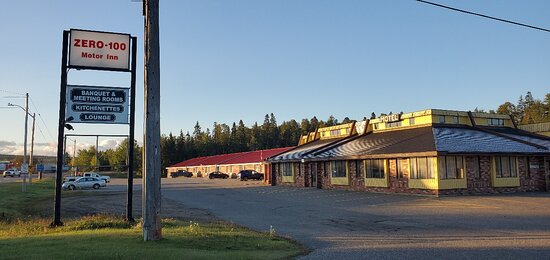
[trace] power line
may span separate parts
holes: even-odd
[[[14,94],[22,96],[25,96],[25,94],[20,93],[11,91],[5,90],[0,89],[0,92],[8,93],[10,94]]]
[[[39,117],[46,130],[46,131],[51,139],[53,143],[55,143],[55,139],[51,133],[41,114],[37,106],[33,100],[31,96],[29,99],[30,99],[32,105],[37,113],[36,113]]]
[[[529,28],[539,30],[546,32],[550,32],[550,29],[547,29],[540,27],[530,25],[509,20],[499,18],[477,13],[464,10],[443,5],[427,1],[421,0],[416,0],[416,1],[432,5],[450,10],[468,14],[498,21],[513,24],[515,25]]]

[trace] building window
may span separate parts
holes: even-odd
[[[409,118],[409,125],[411,125],[411,126],[415,124],[415,118]]]
[[[331,167],[332,177],[347,177],[346,165],[346,161],[332,161],[331,163]]]
[[[380,124],[376,123],[373,125],[375,130],[378,130],[379,129],[379,125]]]
[[[453,116],[452,119],[453,124],[458,124],[459,122],[459,117],[457,116]]]
[[[288,162],[286,163],[282,163],[282,175],[285,176],[290,176],[294,175],[292,173],[292,163]]]
[[[410,158],[410,167],[411,171],[410,176],[411,179],[434,179],[435,177],[434,157],[419,157],[417,158]]]
[[[518,176],[517,171],[517,162],[516,157],[504,156],[496,156],[495,159],[495,164],[496,170],[495,168],[496,177],[499,178],[503,178],[516,177]]]
[[[444,115],[440,115],[439,118],[439,123],[445,123],[445,116]]]
[[[464,169],[465,171],[464,162],[464,156],[438,156],[439,171],[440,179],[464,179]]]
[[[490,118],[488,118],[488,125],[493,126],[504,126],[504,119]]]
[[[402,125],[401,121],[399,121],[395,122],[385,123],[386,128],[389,128],[398,127]]]
[[[385,178],[384,165],[384,160],[382,159],[373,159],[369,160],[365,160],[366,176],[366,178]]]
[[[401,179],[405,178],[404,173],[404,167],[402,167],[403,164],[406,159],[397,159],[396,162],[397,175],[399,179]]]
[[[336,136],[340,135],[340,130],[331,130],[330,132],[330,136]]]

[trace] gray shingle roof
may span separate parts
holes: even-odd
[[[436,143],[437,152],[458,153],[531,153],[535,154],[542,153],[550,153],[549,150],[540,149],[533,146],[516,141],[472,128],[460,128],[434,127],[433,130]]]
[[[511,128],[502,129],[484,128],[477,128],[466,126],[451,126],[439,125],[376,133],[372,133],[349,139],[335,141],[331,140],[317,141],[309,143],[271,159],[270,161],[295,161],[303,159],[334,159],[357,158],[362,156],[371,157],[377,155],[408,154],[432,152],[455,154],[543,154],[550,155],[550,139],[540,138],[531,134]],[[540,145],[549,148],[541,149]]]

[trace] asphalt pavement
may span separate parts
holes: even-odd
[[[440,198],[425,196],[388,194],[274,186],[266,186],[258,181],[240,181],[233,179],[218,179],[178,178],[162,180],[162,196],[183,203],[186,208],[206,209],[215,215],[228,221],[260,231],[274,230],[279,235],[290,237],[311,248],[312,252],[302,259],[407,259],[425,257],[443,259],[550,259],[550,193],[523,193],[496,195],[447,197]],[[115,178],[106,190],[126,190],[126,180]],[[135,190],[141,189],[141,179],[136,179]]]

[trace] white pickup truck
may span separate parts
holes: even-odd
[[[104,181],[106,182],[104,183],[109,183],[110,181],[110,177],[108,176],[102,176],[97,173],[93,172],[86,172],[82,174],[82,177],[92,177],[100,179]]]

